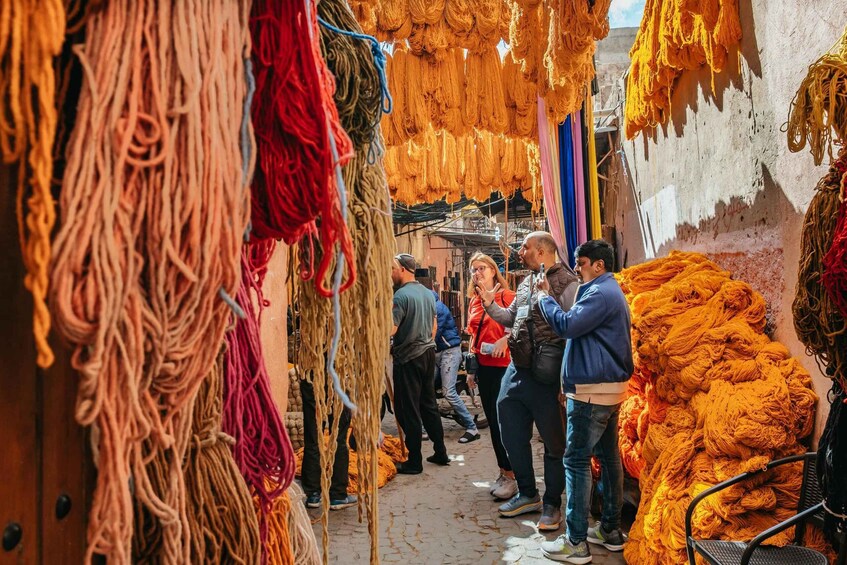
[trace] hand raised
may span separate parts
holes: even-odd
[[[496,295],[500,288],[500,283],[495,284],[494,288],[490,290],[485,289],[483,286],[477,283],[475,286],[476,291],[482,302],[483,306],[487,307],[494,300]]]

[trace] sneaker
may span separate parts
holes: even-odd
[[[319,508],[321,505],[321,496],[320,492],[315,492],[308,495],[306,499],[306,506],[309,508]]]
[[[580,565],[589,563],[593,560],[587,544],[584,540],[577,544],[573,544],[568,537],[567,534],[563,534],[553,541],[546,542],[542,542],[541,546],[544,556],[552,560]]]
[[[533,497],[529,497],[517,494],[510,499],[510,500],[499,507],[499,513],[505,517],[512,517],[527,513],[540,511],[542,508],[542,503],[539,495],[537,494]]]
[[[478,440],[482,437],[478,432],[474,433],[475,432],[466,431],[458,440],[459,443],[464,444]]]
[[[602,525],[600,521],[597,521],[595,527],[588,527],[587,541],[590,543],[604,546],[607,550],[616,552],[622,550],[628,537],[619,529],[615,529],[611,531],[607,531]]]
[[[357,504],[357,496],[349,494],[343,499],[330,500],[330,510],[339,510],[353,506]]]
[[[501,473],[498,477],[495,482],[492,483],[489,489],[489,494],[493,496],[495,491],[501,487],[504,483],[507,477]]]
[[[538,531],[553,531],[557,530],[561,527],[562,519],[561,509],[549,504],[544,504],[543,506],[542,515],[537,524]]]
[[[518,492],[518,486],[515,479],[504,476],[502,484],[491,493],[497,500],[508,500],[515,496]]]

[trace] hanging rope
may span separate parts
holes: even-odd
[[[51,192],[53,165],[52,153],[58,118],[55,104],[56,82],[52,59],[60,54],[65,35],[65,10],[61,0],[5,0],[0,13],[0,99],[2,106],[0,113],[0,152],[6,164],[18,162],[16,208],[19,242],[26,271],[24,283],[33,296],[33,330],[39,367],[48,368],[55,358],[48,342],[51,322],[46,300],[49,283],[48,269],[51,256],[51,233],[56,219],[54,199]]]
[[[62,225],[55,239],[50,298],[57,331],[73,346],[72,366],[80,373],[76,415],[79,424],[94,426],[98,473],[88,524],[87,562],[100,553],[111,563],[130,563],[134,497],[161,527],[166,558],[189,562],[190,552],[182,455],[191,441],[191,406],[217,355],[231,311],[219,296],[219,289],[233,296],[239,284],[239,256],[248,214],[240,148],[241,111],[246,95],[242,55],[250,50],[246,27],[248,2],[226,0],[190,1],[176,5],[156,0],[112,0],[88,16],[85,43],[74,47],[85,73],[75,127],[70,140],[60,204]],[[160,472],[147,466],[154,458],[164,462]]]

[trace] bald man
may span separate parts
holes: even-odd
[[[579,279],[570,268],[558,262],[556,243],[548,232],[536,231],[526,236],[519,252],[520,260],[529,273],[519,286],[515,299],[507,309],[493,302],[498,286],[490,291],[478,286],[477,291],[488,315],[503,326],[512,328],[508,343],[512,360],[503,378],[497,404],[502,440],[515,474],[518,492],[498,508],[501,516],[510,517],[542,510],[537,529],[543,531],[556,531],[562,524],[562,495],[565,485],[563,459],[565,448],[565,431],[558,398],[561,388],[560,370],[566,341],[558,336],[544,318],[539,307],[537,285],[542,278],[548,279],[550,289],[548,293],[566,312],[573,305]],[[542,500],[536,487],[531,445],[533,423],[537,427],[544,443],[544,474],[545,492]]]

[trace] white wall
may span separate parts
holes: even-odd
[[[704,252],[764,295],[768,301],[775,338],[785,344],[813,374],[817,394],[823,398],[830,385],[794,335],[791,308],[796,280],[802,219],[818,179],[827,171],[825,166],[815,168],[809,151],[798,154],[789,153],[782,127],[787,119],[790,103],[810,64],[837,42],[847,22],[844,0],[740,1],[743,36],[740,52],[731,54],[725,72],[714,76],[715,92],[710,85],[713,78],[709,70],[685,73],[678,81],[672,98],[673,116],[668,124],[623,144],[631,183],[620,188],[615,221],[621,255],[628,266],[675,249]],[[819,425],[825,417],[827,402],[823,401],[818,416]]]

